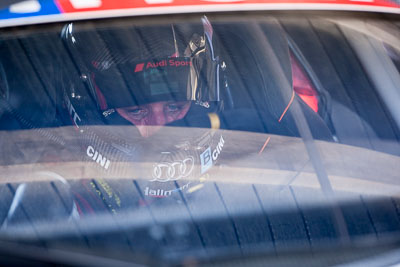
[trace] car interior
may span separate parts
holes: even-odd
[[[67,186],[62,179],[33,183],[4,183],[0,188],[4,201],[0,202],[0,216],[4,230],[14,221],[28,222],[28,226],[11,228],[9,237],[4,232],[0,244],[0,261],[12,255],[9,261],[26,263],[28,259],[51,264],[65,262],[75,265],[78,259],[97,262],[105,251],[116,258],[157,265],[170,265],[196,262],[237,264],[236,260],[245,255],[253,255],[252,264],[264,263],[278,255],[289,265],[317,263],[342,263],[388,251],[399,245],[396,238],[369,250],[363,248],[398,231],[400,224],[398,198],[385,196],[377,198],[337,190],[338,195],[349,201],[336,205],[328,205],[324,194],[319,188],[296,187],[289,185],[214,182],[206,183],[197,198],[181,193],[178,201],[166,199],[162,204],[147,205],[144,200],[140,180],[114,178],[109,180],[87,179],[83,182],[73,181]],[[215,34],[216,52],[225,66],[222,96],[225,106],[218,112],[222,130],[240,131],[303,138],[304,144],[312,139],[369,149],[392,155],[400,155],[400,131],[366,73],[362,64],[338,25],[331,21],[319,18],[277,17],[236,21],[212,21]],[[85,98],[82,106],[74,106],[74,110],[87,125],[107,125],[106,121],[100,118],[93,98],[81,79],[81,67],[59,36],[65,22],[29,28],[0,30],[0,131],[40,130],[46,138],[46,129],[74,125],[73,118],[60,114],[68,108],[64,101],[63,88],[79,83],[78,89],[71,98]],[[122,25],[129,29],[136,27],[141,30],[160,27],[155,22],[150,26],[136,25],[135,18],[82,22],[83,28],[94,36],[90,45],[107,43],[111,33],[117,35],[116,26]],[[167,125],[185,127],[211,127],[207,116],[198,116],[194,108],[184,119]],[[28,248],[22,252],[8,250],[7,238],[27,245],[33,244],[46,248],[50,256]],[[110,188],[120,193],[120,201],[128,204],[119,217],[111,211]],[[71,251],[82,252],[89,248],[97,248],[92,259],[57,253],[51,249],[66,247]],[[64,219],[83,210],[95,215],[95,205],[107,211],[73,224],[68,224],[72,219]],[[35,225],[30,222],[55,215],[62,217],[60,224],[43,223]],[[77,192],[87,188],[86,194],[71,195],[70,185]],[[130,125],[126,120],[115,120],[112,125]],[[287,256],[293,247],[298,249],[296,256]],[[339,250],[329,250],[332,246],[346,244]],[[73,203],[73,198],[80,203],[80,211]],[[39,205],[29,205],[34,197]],[[364,236],[367,242],[356,243]],[[313,205],[309,205],[309,196],[313,197]],[[255,176],[261,176],[256,167]]]

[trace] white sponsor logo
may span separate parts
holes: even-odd
[[[109,109],[103,112],[103,116],[106,117],[110,115],[116,111],[113,109]]]
[[[91,146],[88,146],[87,149],[87,155],[92,158],[93,162],[94,161],[105,169],[107,170],[109,167],[111,162],[107,158],[102,155]]]
[[[97,8],[101,6],[102,5],[102,1],[100,0],[70,0],[71,5],[76,9],[93,8]]]
[[[146,196],[156,197],[160,198],[164,197],[171,196],[173,192],[181,191],[187,188],[189,188],[188,187],[190,183],[189,183],[177,188],[172,190],[156,189],[151,189],[148,187],[145,188],[144,192]]]
[[[40,11],[41,10],[41,6],[39,2],[36,0],[27,0],[29,1],[25,1],[11,5],[9,8],[9,12],[12,13],[35,13]]]
[[[203,173],[207,171],[208,169],[212,167],[211,152],[211,148],[209,147],[200,155],[201,167],[201,173]]]
[[[174,1],[172,0],[146,0],[144,1],[148,4],[162,4],[171,3]]]
[[[222,151],[222,149],[224,145],[224,140],[222,136],[221,136],[220,140],[217,145],[215,149],[213,151],[212,155],[213,161],[216,161]]]
[[[201,169],[201,173],[203,173],[205,172],[212,167],[214,161],[215,162],[217,160],[221,152],[224,145],[224,140],[222,136],[221,137],[215,149],[211,152],[211,148],[209,146],[201,155],[200,153]]]
[[[194,168],[194,157],[188,157],[188,158],[170,163],[171,162],[166,162],[155,164],[153,167],[153,180],[150,181],[166,182],[178,180],[185,177],[189,176],[192,172]]]

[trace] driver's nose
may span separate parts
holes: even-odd
[[[164,112],[164,104],[162,103],[154,103],[148,106],[150,106],[151,107],[149,116],[146,119],[146,123],[145,125],[137,126],[138,127],[140,132],[143,137],[149,137],[151,136],[160,130],[164,125],[168,123],[167,118]]]
[[[155,103],[151,105],[150,115],[147,122],[148,122],[148,125],[157,125],[162,126],[166,124],[167,123],[167,119],[165,114],[164,111],[164,104],[162,103]]]

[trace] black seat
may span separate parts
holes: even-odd
[[[243,24],[215,25],[222,59],[226,62],[228,80],[234,102],[234,111],[224,111],[223,118],[228,129],[238,129],[292,136],[300,136],[292,113],[294,104],[299,104],[301,110],[295,112],[303,112],[314,138],[324,140],[333,140],[332,134],[324,121],[305,104],[299,98],[293,91],[292,78],[288,42],[284,33],[277,21],[272,19],[259,24]]]

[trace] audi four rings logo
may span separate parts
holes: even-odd
[[[153,168],[153,179],[151,181],[165,182],[178,180],[185,177],[189,176],[192,172],[194,168],[194,157],[188,157],[188,158],[170,163],[171,162],[166,162],[155,164]]]

